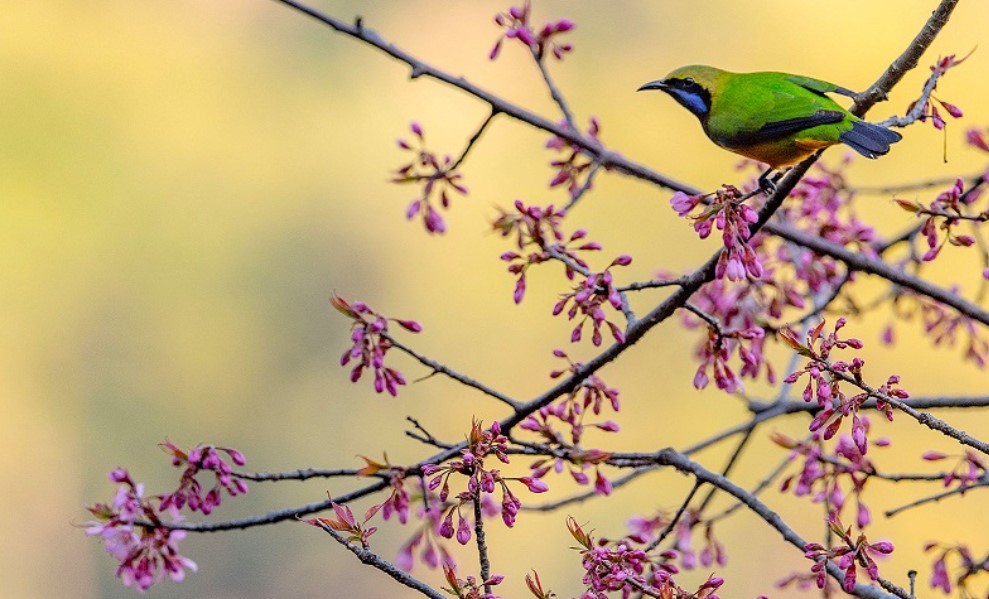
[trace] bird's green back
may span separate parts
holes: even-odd
[[[727,147],[736,147],[769,141],[775,137],[782,138],[799,133],[809,139],[836,143],[840,134],[849,129],[856,118],[824,94],[828,91],[853,95],[850,91],[830,83],[810,78],[775,72],[762,72],[738,74],[725,72],[721,78],[718,93],[713,95],[711,109],[703,123],[706,131],[713,140]]]

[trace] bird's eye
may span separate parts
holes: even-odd
[[[693,78],[689,77],[684,80],[687,85],[695,85],[695,82]]]

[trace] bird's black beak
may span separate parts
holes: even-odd
[[[637,89],[637,91],[652,90],[657,90],[655,89],[663,90],[667,88],[668,86],[664,80],[657,80],[644,84]]]

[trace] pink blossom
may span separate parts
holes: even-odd
[[[398,371],[384,365],[384,357],[393,344],[388,336],[388,326],[389,320],[396,322],[403,328],[414,333],[420,332],[423,328],[417,321],[409,320],[389,319],[376,312],[362,302],[349,303],[339,296],[333,295],[330,302],[336,310],[352,320],[351,347],[342,354],[340,361],[341,366],[347,366],[353,359],[358,362],[350,371],[350,380],[355,383],[361,378],[365,369],[371,368],[374,378],[373,385],[376,392],[381,393],[387,391],[391,396],[396,396],[398,387],[407,384],[404,376]]]
[[[528,0],[520,7],[511,7],[504,13],[497,14],[494,19],[496,24],[505,30],[489,53],[489,57],[492,61],[498,57],[504,39],[516,39],[530,49],[536,59],[542,61],[547,50],[558,60],[562,60],[565,54],[571,52],[573,48],[572,44],[556,42],[557,35],[572,31],[575,27],[574,22],[568,19],[561,19],[555,22],[549,22],[542,26],[537,34],[530,24],[531,8]]]
[[[86,534],[100,537],[106,550],[119,564],[116,573],[126,587],[134,586],[142,592],[161,580],[166,573],[175,582],[183,581],[186,571],[197,571],[196,563],[179,553],[178,544],[185,536],[186,532],[166,527],[160,519],[149,499],[143,497],[143,486],[133,482],[125,469],[117,468],[110,475],[111,481],[121,484],[111,504],[95,504],[87,509],[98,519],[87,523]],[[148,528],[137,528],[134,523],[139,518],[158,525]]]
[[[462,184],[462,176],[457,170],[459,164],[449,156],[445,156],[441,159],[434,153],[426,149],[422,126],[417,122],[411,122],[410,129],[416,139],[411,143],[402,139],[398,140],[399,149],[413,153],[413,158],[407,163],[397,168],[391,181],[397,184],[406,184],[421,185],[421,194],[408,205],[405,217],[410,220],[421,214],[426,231],[433,234],[441,234],[446,232],[446,223],[437,209],[437,205],[444,209],[449,208],[453,194],[468,195],[468,189]]]

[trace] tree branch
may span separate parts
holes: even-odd
[[[339,533],[316,519],[315,523],[326,532],[335,540],[356,556],[361,562],[383,572],[401,584],[433,599],[448,599],[447,595],[439,592],[385,560],[369,549],[350,543]]]

